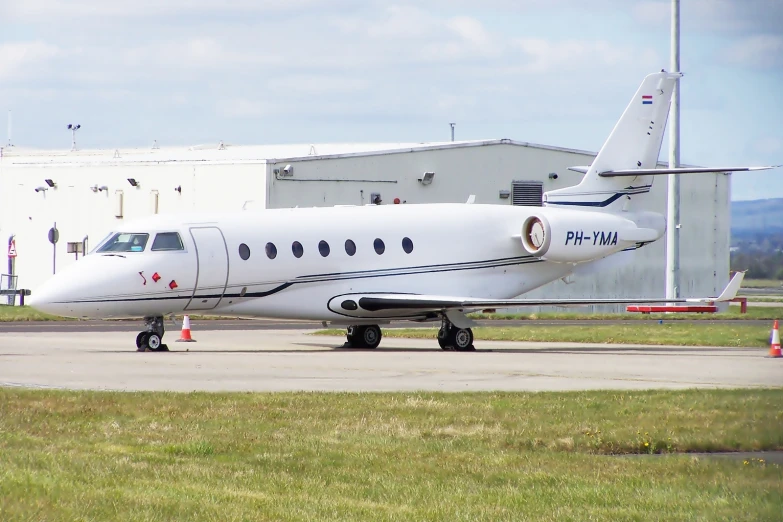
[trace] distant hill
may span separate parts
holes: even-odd
[[[749,201],[731,201],[731,229],[732,237],[760,234],[778,234],[783,233],[783,197],[774,199],[765,199]]]

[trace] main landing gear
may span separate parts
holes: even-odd
[[[143,352],[146,351],[168,351],[167,345],[161,343],[165,331],[163,317],[147,317],[144,319],[145,323],[145,330],[138,334],[136,340],[137,351]]]
[[[376,349],[382,338],[382,333],[381,328],[377,325],[353,325],[348,327],[347,332],[347,341],[343,347],[353,348]]]
[[[448,319],[444,317],[437,337],[439,345],[443,350],[466,351],[476,351],[473,343],[474,337],[471,328],[459,328],[453,325]]]
[[[445,316],[442,321],[442,324],[437,336],[438,343],[443,350],[460,351],[476,351],[473,344],[474,338],[471,328],[459,328],[453,325]],[[377,325],[353,325],[348,327],[347,332],[347,340],[343,347],[348,348],[354,348],[373,349],[377,348],[382,338],[382,333],[381,328]]]

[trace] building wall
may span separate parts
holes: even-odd
[[[542,181],[545,191],[577,184],[583,175],[566,169],[571,166],[589,165],[594,158],[592,154],[500,143],[499,144],[327,159],[317,158],[283,160],[269,163],[268,205],[273,208],[343,204],[368,204],[372,192],[382,193],[383,204],[392,204],[395,196],[409,203],[442,202],[464,202],[471,194],[476,195],[476,203],[510,204],[510,199],[499,199],[499,190],[511,190],[511,181],[518,180]],[[682,175],[681,183],[680,296],[709,296],[718,294],[728,281],[729,272],[730,178],[723,174]],[[556,281],[529,293],[524,297],[665,297],[665,237],[656,242],[617,260],[608,261],[601,272],[575,275],[568,282]],[[650,193],[644,196],[637,208],[666,214],[667,177],[657,177]],[[583,307],[575,311],[623,311],[625,306]],[[294,174],[290,177],[274,176],[274,169],[292,165]],[[436,172],[431,185],[422,186],[418,180],[424,172]],[[557,173],[557,179],[549,179],[549,173]],[[458,231],[443,231],[454,234],[457,241]],[[537,307],[530,312],[544,310]]]
[[[63,162],[51,157],[27,157],[22,154],[0,158],[0,237],[4,243],[10,233],[16,234],[18,255],[16,268],[20,287],[33,289],[52,274],[52,248],[46,234],[56,220],[60,234],[57,252],[57,270],[73,262],[74,254],[66,254],[66,243],[88,237],[88,250],[121,222],[153,214],[153,193],[157,191],[159,213],[207,210],[232,211],[249,205],[273,208],[369,203],[371,193],[380,192],[384,204],[391,204],[396,196],[409,204],[431,202],[463,202],[473,193],[477,203],[510,204],[510,199],[500,199],[499,190],[510,190],[513,180],[542,181],[546,191],[579,183],[582,174],[566,170],[570,166],[591,164],[592,154],[496,142],[492,144],[466,146],[458,145],[404,152],[272,160],[246,158],[217,160],[195,151],[186,159],[164,161],[141,158],[113,159],[110,153],[93,160]],[[729,175],[683,175],[681,210],[681,296],[710,295],[720,291],[729,279]],[[614,297],[663,296],[665,291],[665,243],[663,239],[623,258],[623,266],[608,266],[602,274],[576,275],[570,285],[557,281],[526,295],[530,297]],[[666,213],[666,177],[658,177],[640,208]],[[123,196],[123,218],[115,217],[116,197],[121,189]],[[38,193],[33,190],[51,178],[59,187]],[[292,177],[279,177],[273,172],[289,164],[294,168]],[[417,180],[426,172],[435,172],[433,182],[425,187]],[[126,178],[136,178],[141,187],[132,188]],[[109,190],[93,192],[90,186],[107,186]],[[444,230],[458,241],[459,231]],[[549,179],[549,173],[557,173],[558,179]],[[601,310],[619,310],[624,307],[609,307]]]
[[[145,162],[68,164],[55,166],[33,163],[11,162],[7,155],[0,163],[0,240],[4,246],[10,235],[14,234],[18,254],[15,264],[15,273],[19,276],[18,287],[34,289],[53,274],[76,261],[76,254],[67,254],[67,242],[86,242],[88,251],[121,223],[156,213],[177,213],[208,209],[220,211],[240,210],[247,201],[264,201],[266,184],[264,163],[218,164],[195,165],[189,162],[150,164]],[[59,232],[59,240],[55,247],[48,240],[48,232],[55,224]],[[36,193],[34,188],[46,186],[45,179],[52,179],[58,186]],[[127,179],[134,178],[140,185],[134,189]],[[119,218],[118,197],[122,195],[122,212]],[[6,263],[1,263],[0,273],[7,273]],[[107,188],[93,191],[94,186]]]

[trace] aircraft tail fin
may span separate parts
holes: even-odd
[[[629,198],[650,192],[653,178],[645,172],[636,177],[624,176],[601,176],[602,173],[617,171],[625,172],[635,169],[647,171],[656,167],[676,81],[682,74],[663,71],[646,76],[593,162],[588,168],[578,167],[573,169],[586,172],[579,185],[546,192],[544,197],[545,205],[598,210],[621,210]]]

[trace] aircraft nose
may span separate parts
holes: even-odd
[[[68,297],[68,292],[61,277],[55,275],[32,292],[28,300],[29,305],[39,311],[47,314],[59,316],[70,316],[71,312],[67,303]]]
[[[95,274],[101,274],[101,267],[87,256],[53,276],[33,291],[28,301],[32,307],[42,312],[52,315],[77,318],[85,317],[91,312],[90,307],[85,303],[78,303],[79,299],[85,297],[90,293],[87,283],[91,280],[95,280]],[[102,286],[100,281],[96,281],[98,288]]]

